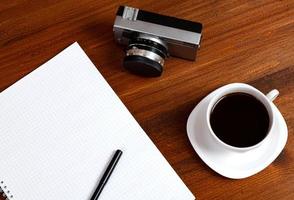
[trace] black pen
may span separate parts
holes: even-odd
[[[91,198],[91,200],[97,200],[103,189],[108,180],[112,173],[122,154],[122,151],[120,150],[116,150],[116,151],[110,162],[101,179],[94,193]]]

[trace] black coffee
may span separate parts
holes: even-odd
[[[267,110],[263,104],[259,100],[252,96],[248,94],[244,93],[233,93],[223,97],[223,98],[219,100],[213,108],[210,117],[210,122],[212,129],[217,137],[224,142],[232,146],[239,147],[249,147],[254,145],[258,143],[263,140],[266,136],[268,132],[269,126],[269,116]]]

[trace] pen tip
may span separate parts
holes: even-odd
[[[116,152],[121,154],[122,152],[123,154],[122,150],[118,149],[117,148]]]

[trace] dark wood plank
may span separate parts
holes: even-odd
[[[80,1],[76,0],[26,1],[18,0],[14,1],[2,0],[0,4],[0,91],[5,89],[40,65],[73,42],[78,41],[91,59],[163,154],[194,194],[200,199],[294,199],[294,151],[292,147],[294,143],[293,133],[294,129],[294,44],[294,1],[244,1],[182,1],[178,0],[166,1],[149,0],[145,1],[127,1],[115,2],[91,0]],[[275,102],[287,121],[289,132],[289,137],[286,147],[277,160],[264,170],[256,175],[242,180],[232,180],[222,177],[211,170],[205,165],[193,150],[186,136],[186,121],[189,114],[196,104],[210,92],[218,87],[231,82],[246,82],[265,92],[277,87],[281,94]],[[144,78],[133,75],[122,69],[121,65],[124,54],[122,49],[113,42],[112,27],[117,7],[122,4],[137,7],[147,10],[204,23],[203,38],[196,62],[187,61],[175,58],[168,58],[164,73],[160,78]]]

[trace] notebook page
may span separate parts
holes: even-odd
[[[99,199],[104,200],[179,200],[192,200],[194,197],[141,128],[116,95],[108,84],[76,42],[66,49],[0,94],[0,135],[1,139],[0,152],[0,179],[10,192],[14,200],[89,200],[111,157],[116,149],[121,149],[123,154],[116,168],[103,191]]]

